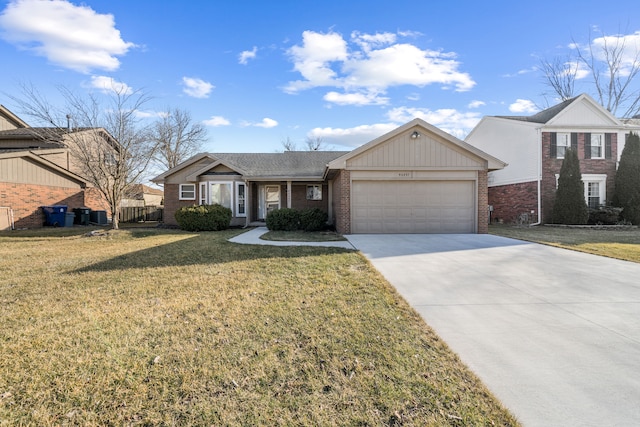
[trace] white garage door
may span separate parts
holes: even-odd
[[[474,181],[352,181],[352,217],[351,232],[356,233],[472,233],[476,232]]]

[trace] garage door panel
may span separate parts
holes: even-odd
[[[469,233],[475,231],[475,183],[471,181],[353,181],[352,232],[357,233]]]

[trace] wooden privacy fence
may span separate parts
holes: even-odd
[[[127,223],[131,223],[153,221],[161,222],[163,219],[164,206],[145,206],[143,207],[121,207],[120,212],[120,222]]]

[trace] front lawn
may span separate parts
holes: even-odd
[[[517,425],[516,421],[358,252],[330,248],[250,246],[230,243],[226,240],[240,231],[189,233],[172,230],[138,229],[84,236],[82,228],[0,233],[0,425],[217,425]]]
[[[339,241],[344,241],[348,240],[336,232],[330,231],[319,231],[315,232],[295,231],[279,231],[269,231],[261,236],[259,237],[264,240],[277,241],[304,242],[316,242]]]
[[[631,228],[575,228],[551,226],[536,226],[532,227],[504,225],[491,225],[488,231],[492,234],[565,248],[635,262],[640,262],[640,231],[637,227]]]

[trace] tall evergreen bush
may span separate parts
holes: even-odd
[[[553,208],[552,217],[552,222],[558,224],[586,224],[589,216],[588,210],[584,195],[584,185],[582,181],[577,153],[575,150],[566,150],[558,181],[558,187]]]
[[[621,215],[623,219],[636,225],[640,224],[640,137],[635,132],[628,135],[620,160],[615,180],[615,190],[612,203],[616,206],[623,208]]]

